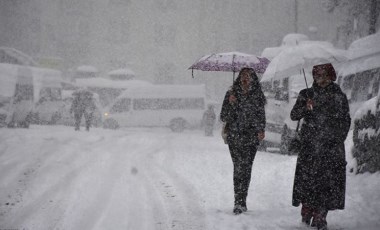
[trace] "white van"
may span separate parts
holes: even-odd
[[[303,75],[295,75],[283,79],[272,82],[262,82],[263,89],[267,99],[266,112],[266,134],[265,143],[266,147],[274,147],[272,151],[279,151],[283,154],[289,154],[287,148],[287,142],[297,128],[297,121],[292,121],[290,118],[290,112],[296,101],[299,93],[301,90],[306,88],[305,79]],[[310,72],[305,72],[309,88],[311,86],[313,79]]]
[[[33,108],[34,89],[33,84],[33,78],[31,69],[29,67],[17,65],[7,64],[0,63],[0,96],[1,100],[0,105],[2,112],[1,116],[2,118],[2,126],[16,126],[28,128],[29,126]]]
[[[374,97],[378,94],[380,86],[380,33],[378,33],[356,40],[350,46],[348,50],[349,56],[349,60],[342,65],[338,74],[338,83],[346,94],[349,101],[351,117],[353,117],[358,108],[366,101]]]
[[[205,85],[150,85],[138,87],[128,88],[112,103],[107,108],[104,114],[104,119],[103,128],[112,128],[136,126],[155,127],[170,127],[173,132],[181,132],[186,128],[194,128],[200,126],[203,113],[205,110]]]
[[[18,65],[14,64],[0,63],[0,106],[3,111],[1,115],[2,119],[0,122],[4,126],[6,125],[10,127],[23,127],[27,128],[34,119],[37,112],[40,116],[40,119],[45,118],[50,121],[56,112],[50,102],[56,100],[61,100],[61,72],[56,70],[50,69]]]

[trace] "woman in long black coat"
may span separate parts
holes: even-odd
[[[260,140],[264,139],[265,135],[265,110],[264,108],[266,101],[265,97],[263,93],[257,76],[253,69],[249,68],[243,68],[240,72],[231,89],[227,91],[223,103],[220,117],[222,121],[226,123],[227,137],[227,141],[233,163],[233,177],[235,200],[233,212],[237,214],[247,211],[246,200],[251,177],[252,164],[256,154],[258,144]]]
[[[293,205],[296,206],[302,205],[301,213],[302,217],[302,222],[316,226],[320,229],[327,229],[327,223],[326,218],[328,210],[344,209],[345,201],[346,171],[346,166],[344,142],[347,136],[350,126],[351,119],[349,113],[349,107],[346,95],[342,92],[339,86],[333,82],[336,78],[335,70],[331,64],[313,66],[313,74],[314,82],[312,87],[301,91],[291,112],[291,120],[299,120],[303,118],[303,123],[300,132],[300,136],[302,144],[301,151],[298,156],[295,174],[293,193]]]

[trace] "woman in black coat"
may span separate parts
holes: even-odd
[[[299,120],[303,118],[303,123],[300,132],[300,136],[302,144],[301,150],[298,156],[295,174],[293,193],[293,206],[298,206],[302,204],[301,214],[302,216],[302,222],[316,226],[320,229],[327,229],[327,223],[326,218],[328,210],[344,209],[345,201],[346,171],[346,166],[344,142],[347,136],[350,126],[351,119],[349,113],[349,107],[346,95],[342,92],[339,86],[333,82],[336,78],[335,70],[331,64],[313,66],[313,74],[314,82],[312,87],[301,91],[293,108],[290,115],[292,120]]]
[[[251,177],[252,164],[256,154],[258,144],[265,136],[265,111],[264,107],[267,102],[263,93],[257,76],[253,69],[249,68],[243,68],[240,72],[231,89],[226,94],[223,103],[220,117],[222,121],[226,123],[227,141],[232,159],[234,168],[233,177],[235,199],[233,213],[238,214],[247,211],[246,200]]]

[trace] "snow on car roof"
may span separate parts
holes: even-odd
[[[82,72],[89,72],[96,73],[98,72],[97,68],[93,67],[95,66],[86,65],[82,65],[82,66],[77,67],[77,71]]]
[[[171,98],[175,97],[190,98],[200,98],[205,97],[205,85],[203,84],[201,85],[153,85],[141,87],[131,87],[126,89],[119,97],[140,98]]]
[[[138,80],[134,80],[116,81],[104,78],[98,77],[99,78],[94,78],[76,79],[76,85],[80,86],[81,87],[88,87],[109,88],[120,88],[122,89],[130,87],[138,87],[151,85],[153,83],[147,82],[149,81]]]
[[[364,57],[355,59],[342,64],[338,75],[341,76],[346,76],[357,73],[377,68],[380,68],[380,51],[378,54],[371,56]]]
[[[378,33],[361,38],[352,42],[348,49],[349,55],[349,59],[354,59],[369,55],[376,53],[380,53],[380,45],[379,47],[380,41],[380,32],[378,32]]]
[[[306,41],[310,39],[309,38],[307,35],[295,33],[293,33],[285,35],[282,41],[282,46],[294,46],[298,44],[302,41]]]
[[[109,72],[108,75],[135,75],[135,74],[132,70],[125,68],[121,68],[123,69],[117,69]]]
[[[349,60],[341,66],[339,73],[340,76],[346,76],[367,70],[375,69],[380,67],[380,46],[377,44],[380,44],[380,32],[372,35],[364,37],[353,42],[351,44],[348,50],[348,54]]]

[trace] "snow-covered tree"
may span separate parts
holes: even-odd
[[[359,1],[353,0],[322,0],[322,4],[325,10],[330,13],[341,14],[346,14],[346,19],[339,25],[337,25],[338,34],[337,41],[339,43],[343,43],[347,47],[352,41],[357,39],[377,32],[379,28],[380,0],[363,0]]]

